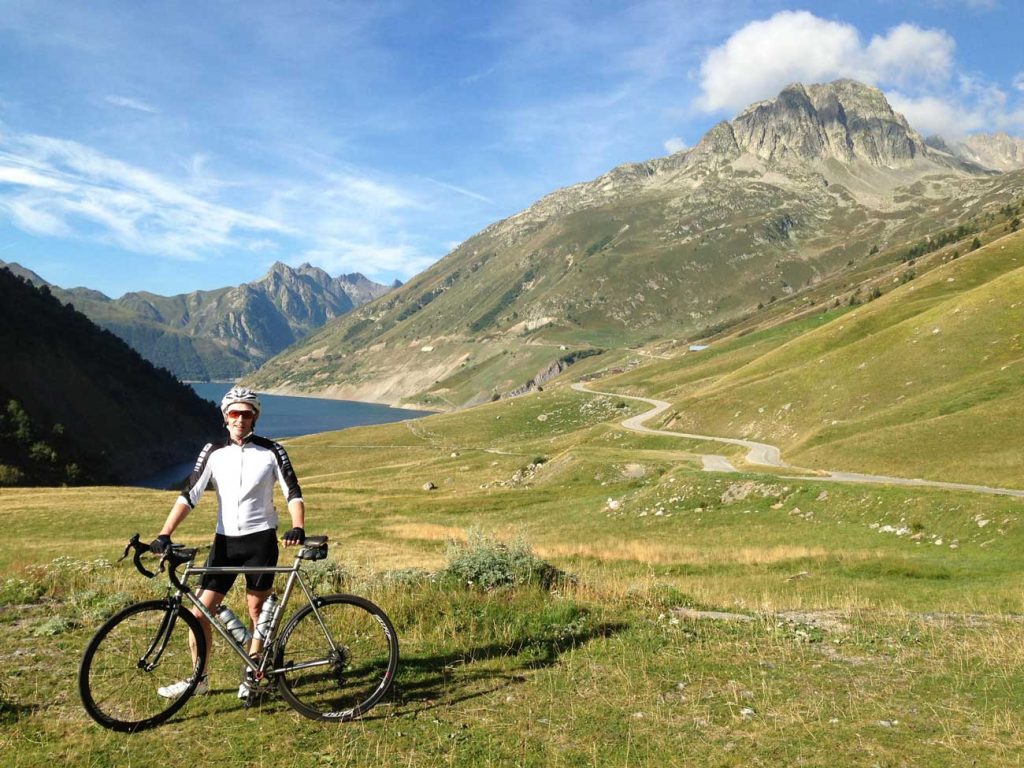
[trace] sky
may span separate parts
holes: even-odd
[[[409,279],[489,224],[513,214],[558,188],[595,178],[618,165],[663,156],[693,146],[710,127],[795,81],[821,83],[847,76],[877,86],[920,133],[954,139],[971,133],[1001,131],[1024,137],[1023,0],[871,0],[803,3],[689,0],[496,0],[487,3],[464,0],[244,0],[93,0],[0,0],[0,260],[19,263],[62,287],[88,286],[115,298],[135,289],[167,295],[257,281],[275,261],[315,264],[333,274],[359,272],[381,283]]]

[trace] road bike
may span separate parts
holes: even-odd
[[[318,721],[350,721],[363,715],[384,697],[393,682],[399,659],[398,638],[391,622],[383,610],[367,599],[352,594],[315,595],[301,575],[301,562],[327,558],[327,536],[307,536],[291,566],[255,567],[198,567],[191,564],[198,550],[177,545],[166,551],[159,563],[159,573],[166,569],[172,589],[167,598],[136,603],[115,614],[98,629],[84,650],[78,678],[80,696],[87,713],[102,726],[121,732],[135,732],[159,725],[179,711],[197,690],[208,651],[201,625],[186,603],[199,611],[242,661],[257,695],[275,686],[284,700],[300,714]],[[289,574],[264,636],[264,649],[251,659],[248,650],[195,594],[187,583],[193,575],[271,573]],[[122,561],[134,550],[134,566],[149,579],[157,575],[144,567],[140,556],[150,550],[136,533],[126,545]],[[281,627],[287,604],[298,587],[308,601]],[[162,698],[156,690],[184,679],[188,685],[178,698]],[[194,639],[195,657],[189,648],[189,635]],[[183,564],[185,568],[180,580],[176,569]]]

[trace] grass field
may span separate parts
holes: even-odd
[[[868,303],[854,307],[832,308],[806,319],[715,342],[708,350],[646,365],[602,381],[602,389],[657,397],[674,403],[667,427],[683,432],[746,438],[778,445],[789,463],[815,469],[834,469],[1020,488],[1024,455],[1017,429],[1024,409],[1024,353],[1020,331],[1024,313],[1024,232],[1015,232],[938,267]]]
[[[1002,497],[905,488],[827,484],[772,476],[701,473],[693,443],[634,435],[616,425],[637,407],[629,401],[561,389],[413,422],[313,436],[288,443],[309,507],[309,532],[331,535],[333,566],[323,579],[372,598],[389,612],[401,637],[403,657],[394,695],[361,722],[333,726],[304,720],[276,699],[245,710],[233,695],[238,670],[223,652],[214,658],[211,696],[193,700],[166,726],[133,736],[112,734],[91,723],[77,699],[75,676],[82,649],[97,625],[120,605],[164,590],[114,559],[130,533],[156,534],[174,494],[122,488],[0,490],[0,663],[0,764],[7,766],[192,764],[266,766],[583,766],[884,766],[1019,765],[1024,756],[1024,642],[1021,501]],[[527,541],[536,555],[571,575],[549,591],[530,583],[486,590],[445,576],[452,540],[463,541],[476,529],[495,539]],[[204,500],[175,539],[201,545],[213,531],[213,506]]]

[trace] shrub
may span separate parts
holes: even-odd
[[[121,591],[109,592],[94,589],[90,589],[74,593],[69,601],[68,612],[76,622],[100,623],[135,601],[133,596]]]
[[[24,605],[34,603],[45,593],[45,587],[40,583],[20,578],[9,578],[0,584],[0,604],[9,605]]]
[[[466,543],[450,541],[446,550],[448,563],[442,575],[460,583],[488,590],[509,586],[538,585],[545,589],[551,589],[564,575],[560,570],[536,557],[528,543],[519,538],[507,543],[499,541],[474,528],[469,531]]]
[[[52,636],[58,635],[75,628],[78,625],[72,620],[63,616],[54,616],[39,625],[33,630],[32,634],[37,637]]]
[[[304,566],[302,572],[303,577],[311,591],[318,594],[328,594],[340,591],[345,583],[349,578],[349,574],[342,565],[331,559],[327,559],[310,563]]]

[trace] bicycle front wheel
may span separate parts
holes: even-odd
[[[397,636],[389,619],[379,607],[364,598],[351,595],[329,595],[316,600],[315,607],[308,605],[296,613],[282,632],[278,657],[278,687],[284,699],[301,714],[312,719],[347,721],[362,716],[386,694],[393,680],[399,657]]]
[[[99,724],[116,731],[133,732],[155,726],[165,721],[181,708],[194,692],[199,681],[206,654],[205,640],[198,621],[192,614],[167,600],[154,600],[130,606],[109,619],[95,634],[86,648],[79,668],[79,692],[86,711]],[[166,697],[157,691],[184,681],[175,697]],[[197,657],[194,662],[188,645],[189,630],[196,636]]]

